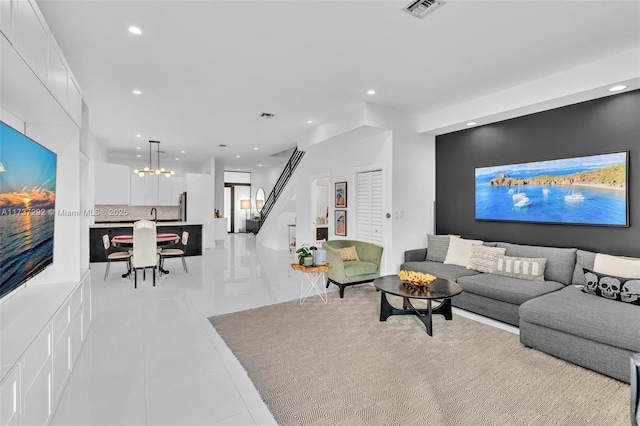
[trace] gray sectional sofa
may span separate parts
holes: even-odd
[[[586,283],[582,268],[593,269],[596,253],[577,249],[521,245],[502,242],[484,243],[485,246],[504,248],[506,256],[547,259],[543,281],[532,281],[489,273],[483,273],[453,264],[445,264],[436,256],[436,260],[428,260],[428,249],[407,250],[401,269],[423,272],[456,281],[464,291],[452,299],[453,306],[520,327],[520,340],[525,345],[628,383],[630,379],[629,360],[634,353],[640,352],[640,306],[623,303],[584,293],[579,287]]]

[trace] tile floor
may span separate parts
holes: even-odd
[[[109,277],[103,282],[105,263],[91,264],[93,321],[83,348],[52,420],[53,425],[272,425],[276,423],[241,366],[207,319],[211,316],[248,309],[298,298],[300,294],[300,276],[290,268],[291,257],[288,251],[276,251],[257,246],[255,236],[243,234],[230,234],[224,243],[206,251],[202,257],[187,257],[188,274],[184,272],[179,259],[167,260],[166,266],[172,272],[162,277],[153,289],[150,280],[142,282],[135,291],[132,280],[120,278],[125,265],[116,263],[112,265]],[[516,328],[488,322],[516,333]],[[462,311],[456,313],[474,317]],[[337,291],[332,285],[329,291]]]

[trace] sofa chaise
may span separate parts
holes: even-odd
[[[446,262],[446,236],[429,236],[428,244],[435,253],[429,255],[429,248],[406,251],[401,269],[423,272],[456,281],[464,292],[452,299],[453,306],[520,327],[520,339],[523,344],[628,383],[630,379],[629,360],[634,353],[640,352],[640,306],[607,299],[583,292],[582,288],[585,283],[583,268],[593,270],[596,253],[577,249],[522,245],[503,242],[478,242],[484,246],[503,249],[504,256],[516,258],[545,259],[544,275],[532,280],[495,272],[482,272]]]

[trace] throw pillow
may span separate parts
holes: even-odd
[[[594,261],[593,270],[605,274],[609,274],[613,276],[617,276],[640,277],[640,259],[620,257],[599,253],[597,253]]]
[[[471,250],[473,245],[482,245],[483,242],[479,240],[471,240],[463,239],[459,237],[451,235],[446,257],[443,263],[446,264],[452,264],[464,267],[466,268],[471,257]]]
[[[471,257],[467,269],[475,270],[480,272],[491,273],[495,271],[497,266],[498,257],[505,254],[506,250],[505,248],[489,247],[482,245],[473,245],[472,248]]]
[[[544,272],[547,259],[543,258],[531,258],[515,257],[500,255],[498,257],[496,269],[494,273],[498,275],[506,276],[525,280],[536,281],[544,281]]]
[[[449,246],[450,236],[448,235],[431,235],[427,234],[427,249],[426,260],[432,261],[443,262],[445,260]]]
[[[343,261],[355,261],[359,260],[359,258],[355,246],[349,246],[351,247],[346,247],[339,249],[338,250],[340,254]]]
[[[615,300],[630,304],[640,305],[640,278],[626,278],[595,272],[583,267],[585,278],[585,284],[582,291],[612,300]]]

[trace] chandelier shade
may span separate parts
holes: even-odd
[[[149,140],[149,166],[142,169],[134,169],[133,173],[141,177],[148,175],[158,175],[162,174],[168,178],[176,173],[172,170],[167,170],[163,167],[160,167],[160,154],[161,152],[159,148],[160,141],[153,141]],[[157,150],[157,167],[154,169],[152,165],[152,148],[153,144],[156,144]]]

